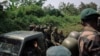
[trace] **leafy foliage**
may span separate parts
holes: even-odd
[[[85,8],[90,7],[95,9],[97,8],[96,4],[92,2],[88,4],[85,4],[82,2],[79,7],[75,7],[75,5],[71,3],[66,4],[64,3],[60,3],[60,5],[58,9],[54,8],[55,7],[51,5],[45,6],[47,7],[42,7],[43,3],[47,0],[9,0],[12,2],[8,3],[10,2],[6,3],[2,3],[5,4],[10,4],[6,6],[6,9],[3,9],[2,5],[0,3],[0,33],[1,33],[17,30],[27,30],[29,25],[32,23],[37,24],[43,24],[52,23],[54,27],[55,26],[56,26],[60,28],[61,29],[66,30],[67,33],[73,30],[79,30],[77,31],[81,30],[79,22],[80,22],[79,15],[80,11],[84,9]]]

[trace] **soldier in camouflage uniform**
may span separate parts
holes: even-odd
[[[52,26],[51,25],[47,27],[48,31],[48,32],[51,38],[52,28]]]
[[[46,44],[47,49],[48,48],[52,46],[54,45],[51,43],[51,38],[48,31],[50,31],[48,29],[44,29],[44,33]]]
[[[38,25],[37,24],[34,30],[35,31],[40,31],[40,26]]]
[[[34,31],[34,30],[36,26],[34,25],[30,25],[29,28],[30,31]]]
[[[79,56],[100,56],[100,33],[99,35],[100,31],[100,18],[99,20],[100,14],[97,13],[94,9],[88,8],[86,9],[84,9],[81,13],[81,19],[83,27],[83,30],[78,40],[80,41],[78,41],[79,47]]]
[[[45,29],[47,28],[46,25],[41,25],[40,30],[43,34],[45,33],[44,30]]]
[[[61,31],[63,30],[59,31],[58,36],[60,39],[59,40],[60,45],[65,38],[64,34],[63,36],[63,31]]]
[[[52,33],[51,34],[51,42],[55,45],[60,45],[60,41],[59,43],[60,38],[58,36],[58,28],[56,27],[54,27],[54,29]]]

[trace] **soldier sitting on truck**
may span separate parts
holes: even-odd
[[[24,53],[24,55],[22,56],[41,56],[41,49],[38,44],[37,40],[34,40],[31,44],[29,41],[25,48]]]

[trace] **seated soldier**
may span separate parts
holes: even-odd
[[[33,41],[33,44],[26,45],[28,46],[25,48],[24,56],[41,56],[41,50],[39,46],[38,45],[37,41]]]

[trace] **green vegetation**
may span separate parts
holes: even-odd
[[[0,33],[3,33],[11,31],[20,30],[28,30],[28,26],[33,23],[36,24],[42,24],[51,23],[55,26],[60,27],[58,28],[65,30],[63,31],[69,33],[71,31],[75,30],[80,31],[82,27],[81,26],[79,23],[80,21],[80,16],[79,18],[80,11],[81,11],[85,8],[91,7],[92,8],[96,9],[97,7],[97,5],[96,4],[92,2],[88,4],[85,4],[82,2],[79,7],[75,7],[75,5],[70,3],[66,4],[65,3],[61,3],[58,9],[54,8],[55,7],[51,5],[45,6],[47,7],[42,7],[44,3],[45,0],[21,0],[22,1],[16,0],[10,0],[10,3],[6,1],[5,1],[1,3],[0,4]],[[3,9],[3,6],[7,7],[5,8],[7,9]],[[100,12],[100,8],[98,11]],[[5,5],[8,4],[10,5]]]

